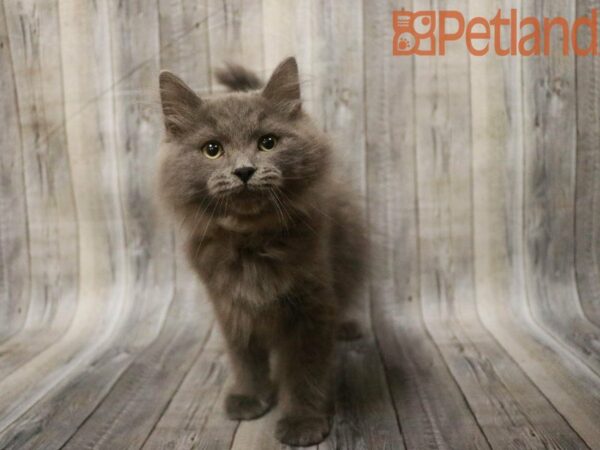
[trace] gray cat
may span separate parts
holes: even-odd
[[[354,338],[360,335],[359,321],[350,313],[358,309],[356,299],[366,275],[368,244],[356,197],[331,178],[332,149],[326,137],[313,123],[302,108],[297,65],[294,58],[288,58],[277,67],[264,88],[256,75],[239,66],[231,65],[217,73],[219,80],[234,92],[208,98],[200,98],[180,79],[168,72],[160,73],[160,92],[166,132],[161,148],[160,191],[164,201],[183,223],[187,232],[187,254],[192,265],[207,287],[217,318],[227,342],[234,380],[225,402],[226,413],[232,419],[253,419],[265,414],[278,399],[282,415],[277,424],[276,435],[281,442],[292,445],[311,445],[322,441],[329,433],[333,411],[332,376],[335,337]]]

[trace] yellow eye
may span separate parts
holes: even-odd
[[[205,156],[210,159],[217,159],[223,155],[223,150],[222,146],[219,142],[215,141],[211,141],[202,146],[202,151]]]
[[[266,135],[261,137],[258,141],[258,146],[259,150],[264,151],[269,151],[273,149],[276,145],[277,143],[277,139],[275,136],[271,135]]]

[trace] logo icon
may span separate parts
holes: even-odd
[[[393,11],[393,24],[395,33],[393,41],[393,55],[435,55],[435,24],[436,16],[434,11],[427,11],[413,12],[402,10]]]
[[[552,17],[525,17],[520,19],[517,8],[512,8],[508,16],[500,8],[493,17],[489,18],[479,16],[468,19],[459,10],[421,11],[396,10],[392,12],[392,19],[394,32],[392,52],[394,56],[411,55],[446,55],[448,43],[463,40],[467,50],[472,56],[484,56],[493,50],[498,56],[517,55],[526,56],[543,55],[547,56],[551,54],[553,45],[560,45],[565,56],[573,53],[578,56],[600,55],[598,9],[592,8],[589,15],[579,17],[572,21],[562,16]],[[561,34],[561,40],[552,39],[553,32]],[[586,29],[586,38],[579,38],[582,29]]]

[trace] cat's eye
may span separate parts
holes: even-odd
[[[259,150],[266,151],[268,151],[273,150],[277,143],[277,139],[275,136],[271,135],[266,135],[261,137],[258,141],[258,146]]]
[[[216,159],[222,156],[223,152],[222,146],[219,142],[215,141],[209,141],[202,147],[202,151],[205,156],[210,159]]]

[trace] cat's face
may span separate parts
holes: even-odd
[[[201,99],[180,80],[168,73],[161,74],[161,94],[167,134],[163,147],[163,159],[161,171],[161,186],[168,200],[176,206],[187,208],[199,205],[203,214],[222,215],[230,214],[253,215],[278,206],[277,201],[296,196],[322,177],[328,162],[328,148],[319,132],[301,110],[297,68],[294,60],[286,60],[277,69],[262,92],[233,93],[210,99]]]

